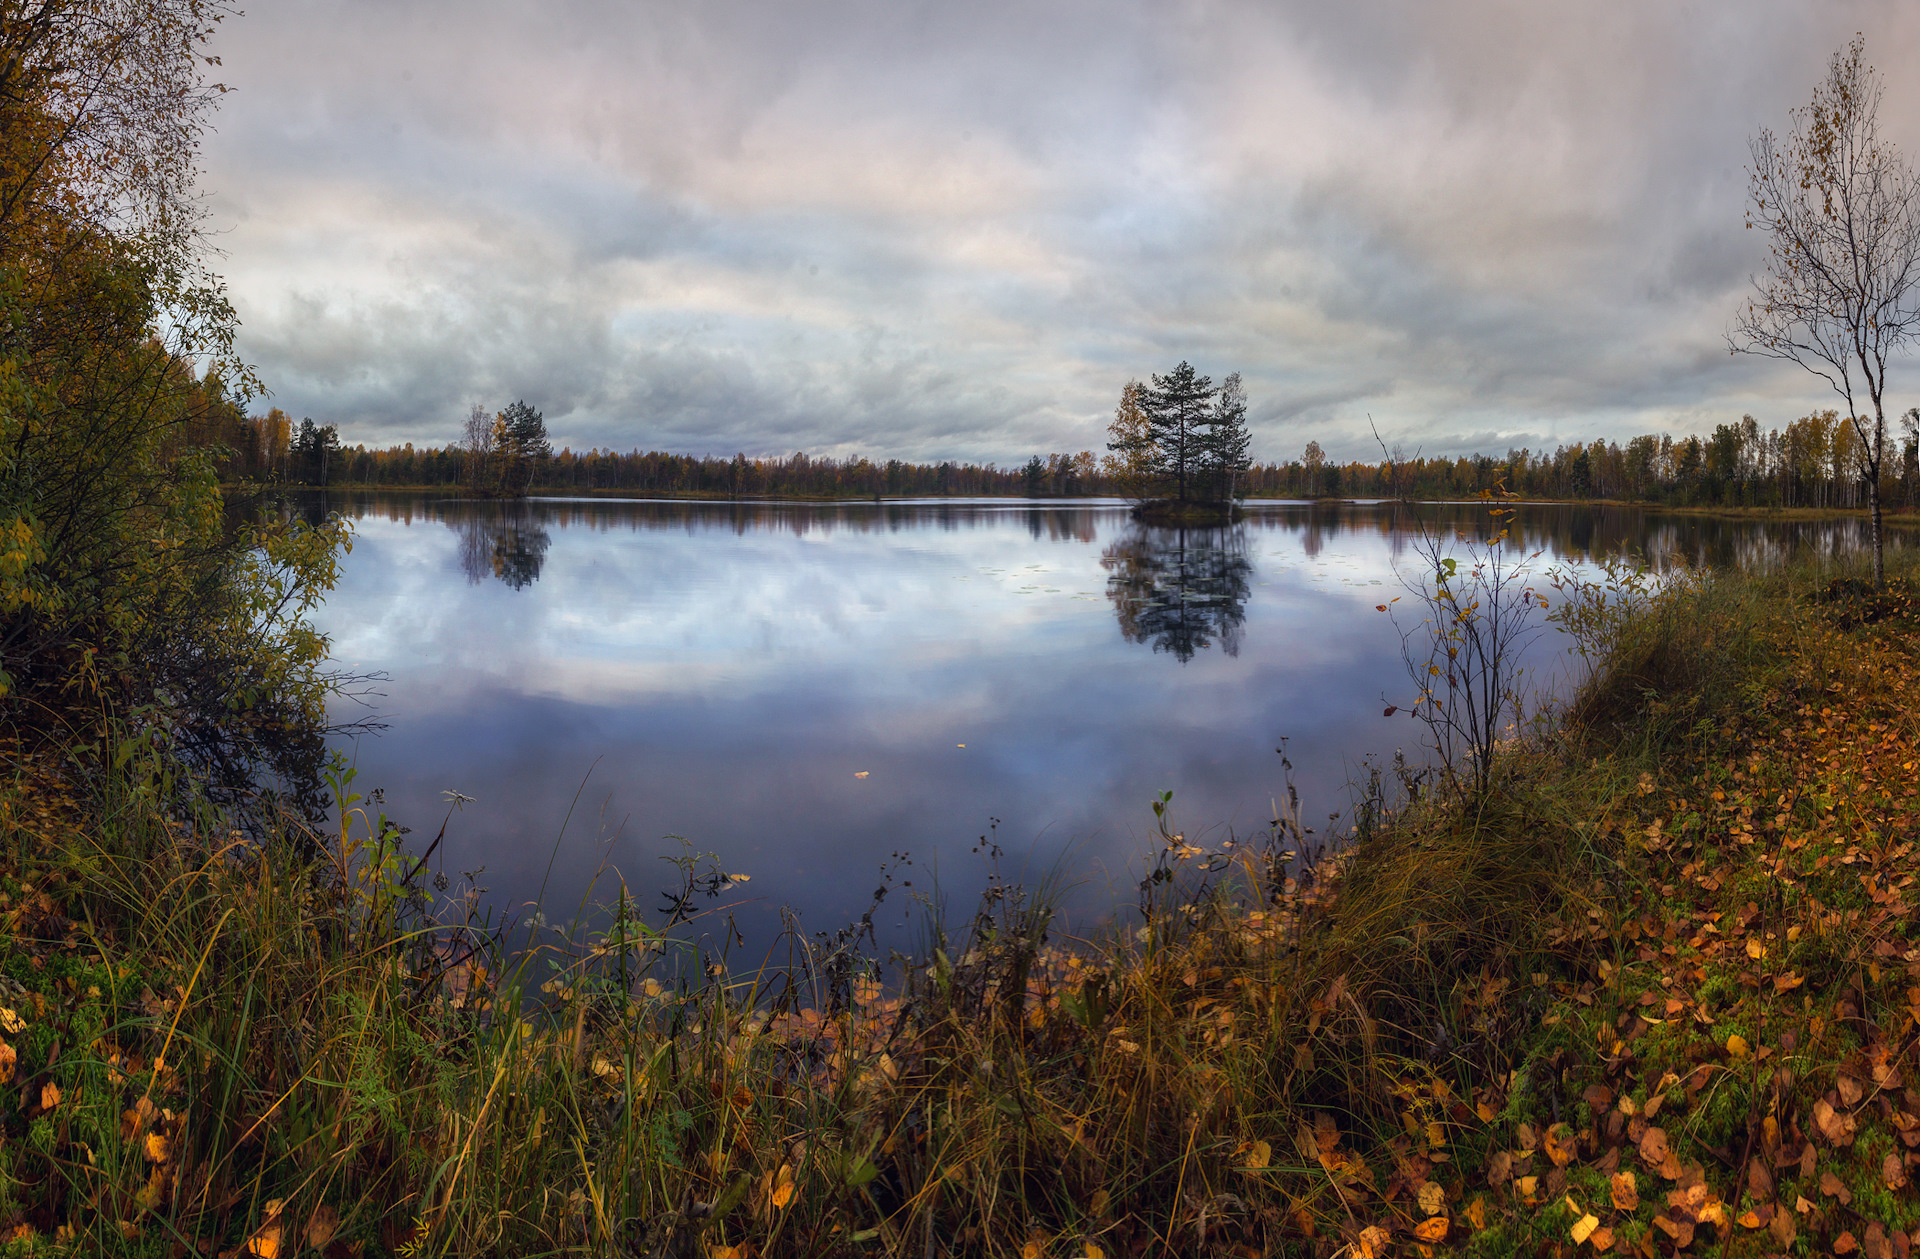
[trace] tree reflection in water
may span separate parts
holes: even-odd
[[[550,532],[534,513],[523,505],[505,505],[449,514],[445,522],[459,533],[459,564],[470,585],[478,585],[493,576],[517,591],[531,586],[538,578],[551,542]]]
[[[1107,591],[1123,637],[1130,642],[1149,642],[1155,652],[1168,651],[1184,664],[1216,640],[1227,655],[1237,657],[1253,565],[1246,556],[1245,525],[1219,528],[1162,528],[1138,525],[1103,551],[1101,565],[1108,573]]]

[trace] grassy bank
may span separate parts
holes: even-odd
[[[1357,813],[1361,838],[1338,859],[1285,862],[1303,840],[1285,825],[1258,842],[1201,850],[1167,817],[1140,911],[1099,941],[1051,934],[1044,891],[997,885],[965,920],[930,921],[922,960],[883,963],[862,953],[858,931],[795,943],[795,964],[777,974],[735,974],[673,943],[692,928],[616,903],[604,931],[507,937],[448,913],[397,835],[342,783],[347,824],[324,836],[287,823],[259,840],[180,812],[166,762],[135,742],[106,751],[13,747],[0,827],[0,1235],[16,1253],[339,1255],[1276,1254],[1905,1253],[1920,1218],[1920,1094],[1909,1090],[1920,1005],[1920,951],[1909,938],[1916,781],[1915,660],[1920,627],[1903,578],[1883,597],[1824,571],[1681,586],[1614,635],[1603,674],[1557,726],[1510,750],[1485,795]],[[689,865],[680,890],[696,907],[726,876]]]

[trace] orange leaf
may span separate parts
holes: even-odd
[[[260,1227],[247,1241],[244,1253],[257,1259],[276,1259],[280,1255],[284,1230],[282,1223],[276,1217]]]
[[[1631,1170],[1614,1174],[1610,1179],[1611,1200],[1616,1209],[1630,1212],[1637,1208],[1639,1201],[1635,1174]]]
[[[1556,1167],[1565,1167],[1572,1161],[1576,1153],[1574,1135],[1570,1126],[1564,1123],[1554,1125],[1544,1136],[1543,1145],[1548,1156]]]
[[[777,1174],[771,1196],[772,1205],[778,1209],[783,1209],[790,1204],[796,1191],[793,1179],[793,1168],[789,1165],[782,1165]]]
[[[1830,1144],[1839,1145],[1844,1144],[1851,1139],[1855,1128],[1854,1120],[1849,1116],[1838,1114],[1823,1097],[1815,1101],[1812,1110],[1816,1128]]]
[[[1436,1215],[1422,1222],[1414,1228],[1413,1233],[1418,1240],[1431,1244],[1438,1243],[1444,1240],[1450,1227],[1448,1217]]]

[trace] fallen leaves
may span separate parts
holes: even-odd
[[[1851,1142],[1856,1130],[1856,1124],[1852,1116],[1840,1113],[1824,1098],[1820,1098],[1813,1104],[1812,1115],[1817,1131],[1831,1145],[1840,1146]]]
[[[1561,1123],[1548,1130],[1543,1139],[1543,1147],[1551,1162],[1557,1167],[1564,1168],[1573,1161],[1577,1153],[1576,1141],[1570,1125]]]
[[[775,1209],[784,1209],[790,1205],[794,1197],[796,1190],[792,1166],[784,1163],[771,1177],[771,1184],[768,1195],[769,1200]]]
[[[1635,1174],[1630,1170],[1611,1175],[1609,1184],[1611,1201],[1616,1209],[1625,1212],[1635,1211],[1639,1204]]]

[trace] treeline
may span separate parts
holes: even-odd
[[[842,459],[796,453],[788,457],[731,458],[634,451],[564,449],[524,460],[521,466],[527,488],[538,491],[624,491],[762,496],[837,497],[977,495],[1060,496],[1111,492],[1093,454],[1038,456],[1018,468],[955,461],[921,464],[856,456]],[[332,426],[314,426],[310,419],[296,423],[276,408],[263,417],[226,416],[222,431],[205,433],[207,443],[219,447],[223,475],[227,480],[364,487],[466,487],[474,481],[475,455],[468,442],[451,442],[444,446],[340,447]]]
[[[1540,451],[1516,448],[1502,454],[1335,462],[1312,441],[1297,460],[1243,464],[1235,489],[1254,498],[1465,498],[1502,484],[1526,498],[1639,501],[1672,505],[1843,508],[1866,506],[1863,447],[1854,425],[1830,409],[1765,432],[1751,416],[1702,436],[1639,435],[1624,444],[1599,440]],[[619,491],[752,497],[1065,496],[1139,494],[1142,478],[1117,459],[1088,452],[1036,455],[1019,467],[952,461],[932,463],[795,455],[752,458],[568,448],[523,459],[515,476],[535,492]],[[468,487],[475,483],[476,455],[470,444],[341,447],[332,426],[292,420],[278,409],[250,418],[215,398],[200,406],[191,439],[218,450],[223,479],[347,487]],[[1882,487],[1888,503],[1912,506],[1920,497],[1916,460],[1920,412],[1908,411],[1901,460],[1890,461]]]
[[[1256,465],[1245,475],[1249,493],[1262,496],[1406,497],[1432,499],[1469,496],[1502,485],[1526,498],[1639,501],[1690,506],[1854,508],[1868,505],[1865,448],[1855,424],[1829,409],[1764,433],[1751,415],[1734,424],[1720,424],[1707,436],[1641,435],[1624,444],[1602,441],[1557,446],[1552,452],[1514,449],[1501,456],[1386,459],[1377,463],[1328,461],[1311,442],[1303,459],[1282,465]],[[1903,416],[1904,438],[1900,460],[1884,469],[1881,488],[1885,502],[1911,506],[1919,494],[1920,408]]]

